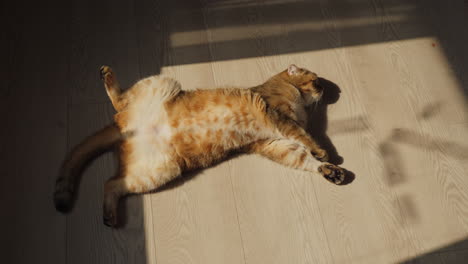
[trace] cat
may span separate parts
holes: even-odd
[[[291,64],[287,69],[268,79],[264,84],[247,89],[235,88],[201,89],[190,91],[183,90],[176,80],[161,76],[152,76],[139,81],[125,92],[121,91],[115,74],[109,66],[102,66],[100,71],[106,91],[116,112],[114,122],[86,139],[72,150],[62,165],[54,193],[54,201],[57,211],[66,212],[71,209],[74,198],[76,180],[86,163],[102,152],[115,146],[119,147],[119,161],[120,165],[118,176],[110,179],[105,183],[104,192],[103,221],[108,226],[113,227],[117,226],[117,207],[119,199],[128,194],[145,193],[156,189],[177,177],[186,171],[207,167],[222,160],[234,151],[246,153],[256,153],[283,165],[293,168],[320,174],[334,184],[341,184],[345,176],[345,169],[327,162],[328,155],[305,130],[307,123],[306,107],[320,100],[323,93],[323,88],[317,75],[304,68]]]

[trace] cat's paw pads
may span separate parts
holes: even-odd
[[[112,212],[108,211],[104,211],[103,220],[104,224],[109,227],[116,227],[117,225],[117,219],[116,215]]]
[[[313,155],[316,159],[323,162],[327,162],[329,159],[328,153],[325,150],[321,150],[319,151]]]
[[[107,83],[111,84],[113,79],[113,73],[112,69],[108,66],[101,66],[100,69],[100,75],[101,79],[105,81]]]
[[[338,166],[328,163],[323,163],[318,169],[319,173],[323,176],[329,181],[337,185],[342,184],[345,178],[345,170],[342,168]]]

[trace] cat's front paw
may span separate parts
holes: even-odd
[[[344,169],[338,166],[328,163],[323,163],[318,169],[319,173],[323,176],[329,181],[333,183],[338,185],[344,182],[345,174],[346,174]]]
[[[322,149],[318,151],[312,155],[318,160],[323,162],[327,162],[329,159],[328,153],[324,150]]]

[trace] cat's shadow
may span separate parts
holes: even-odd
[[[307,131],[317,142],[322,148],[326,150],[329,156],[329,162],[338,165],[342,164],[344,160],[337,152],[336,148],[327,134],[328,122],[328,106],[335,103],[339,100],[340,96],[341,90],[338,85],[324,78],[319,78],[320,84],[323,88],[323,94],[321,100],[315,104],[311,105],[307,110],[308,120],[308,124]]]
[[[336,165],[341,165],[344,161],[343,157],[339,155],[336,148],[327,134],[328,124],[328,106],[335,103],[340,99],[341,89],[337,84],[327,79],[319,77],[319,82],[322,87],[324,92],[320,101],[309,107],[307,112],[308,118],[308,124],[307,131],[317,142],[322,148],[326,150],[329,156],[329,162]],[[345,180],[339,185],[346,185],[354,181],[355,177],[354,173],[345,169]]]

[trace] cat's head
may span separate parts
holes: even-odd
[[[301,68],[293,64],[288,67],[288,68],[285,72],[289,83],[293,84],[301,93],[304,99],[306,104],[311,104],[318,101],[322,97],[323,93],[323,88],[320,84],[319,78],[318,78],[317,74],[310,71],[304,68]]]

